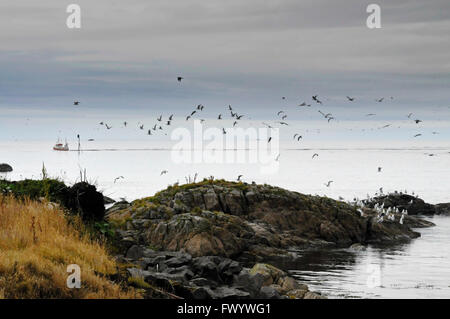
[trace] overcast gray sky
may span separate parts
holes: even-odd
[[[136,116],[164,112],[186,115],[196,104],[203,103],[215,117],[230,103],[253,118],[269,118],[280,109],[294,109],[299,102],[311,100],[311,94],[322,96],[326,111],[338,113],[341,120],[365,121],[364,114],[375,110],[380,121],[399,120],[412,111],[442,127],[442,121],[448,120],[450,101],[450,1],[446,0],[349,0],[345,1],[327,0],[226,0],[133,0],[121,1],[1,0],[0,6],[0,110],[4,116],[0,121],[4,136],[18,136],[12,118],[35,116],[42,110],[52,113],[40,113],[41,118],[72,116],[72,100],[82,101],[81,111],[97,120],[107,110],[117,114],[132,113]],[[81,5],[82,29],[75,30],[66,28],[66,8],[71,2]],[[382,29],[368,29],[366,8],[371,2],[381,5]],[[374,98],[395,96],[395,100],[376,104]],[[292,113],[292,117],[314,119],[312,113],[305,115]],[[357,100],[354,104],[346,101],[345,95],[355,96]],[[179,74],[186,79],[180,84],[175,80]]]

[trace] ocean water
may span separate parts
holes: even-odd
[[[288,144],[280,144],[280,148],[263,157],[250,161],[249,150],[226,150],[212,159],[204,155],[205,161],[194,161],[201,151],[188,151],[183,153],[183,161],[172,149],[173,143],[167,142],[144,143],[135,141],[83,142],[82,151],[57,152],[52,150],[53,142],[0,142],[0,161],[13,165],[14,171],[5,176],[9,179],[40,178],[43,164],[51,177],[57,177],[70,184],[80,180],[80,171],[86,171],[87,179],[97,185],[104,194],[115,199],[124,198],[131,200],[151,195],[177,182],[183,183],[197,174],[197,181],[210,176],[232,180],[243,174],[241,179],[246,182],[267,183],[303,193],[323,195],[338,199],[352,200],[356,197],[362,198],[377,193],[382,187],[384,192],[397,190],[417,194],[426,201],[432,203],[450,202],[450,147],[421,148],[405,147],[396,147],[388,148],[355,146],[351,147],[331,147],[315,146],[308,148],[297,149]],[[237,152],[246,158],[242,161],[236,156]],[[330,188],[324,185],[331,180]],[[274,157],[268,162],[269,155]],[[76,148],[75,142],[70,147]],[[383,169],[378,173],[378,166]],[[313,159],[315,153],[319,154]],[[124,177],[115,181],[120,176]]]
[[[49,176],[57,177],[70,184],[80,180],[80,172],[86,171],[87,179],[95,184],[106,195],[115,199],[124,198],[131,200],[151,195],[173,183],[183,183],[197,175],[197,180],[211,176],[232,180],[243,174],[242,180],[247,182],[266,183],[309,194],[316,194],[349,200],[375,194],[382,187],[384,192],[398,190],[416,194],[429,203],[450,202],[450,148],[442,145],[434,147],[377,147],[362,145],[325,147],[316,145],[299,149],[285,143],[274,153],[278,159],[274,170],[266,171],[267,163],[261,160],[255,162],[231,160],[238,150],[225,150],[222,155],[223,161],[209,162],[195,162],[197,151],[188,151],[185,155],[192,160],[179,163],[179,156],[174,153],[169,142],[142,143],[137,141],[105,142],[83,142],[82,151],[56,152],[52,150],[53,142],[0,142],[0,161],[13,165],[14,171],[1,177],[9,179],[40,178],[44,163]],[[331,298],[450,298],[450,217],[436,216],[429,219],[437,226],[418,230],[423,236],[407,244],[380,247],[370,246],[364,251],[352,251],[347,249],[302,251],[299,262],[280,266],[289,270],[300,280],[307,283],[313,291],[319,291]],[[324,184],[333,180],[329,188]],[[250,152],[244,149],[243,154]]]

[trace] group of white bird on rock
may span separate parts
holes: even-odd
[[[377,203],[371,209],[378,213],[376,217],[377,223],[382,223],[385,219],[396,222],[396,215],[401,214],[399,221],[400,224],[403,224],[405,215],[408,215],[408,211],[404,209],[400,210],[396,207],[392,207],[384,208],[384,203],[381,204]],[[363,210],[365,208],[365,203],[361,200],[356,200],[355,205],[358,207],[357,210],[360,213],[361,217],[365,217],[365,214]]]

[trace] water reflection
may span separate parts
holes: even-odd
[[[280,268],[289,269],[292,274],[301,281],[309,285],[311,290],[319,291],[330,298],[450,298],[450,217],[436,216],[427,219],[435,223],[435,227],[418,230],[423,236],[407,244],[369,246],[366,250],[358,251],[350,249],[330,249],[310,250],[299,252],[299,258],[294,262],[282,262],[277,264]]]

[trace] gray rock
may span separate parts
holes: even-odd
[[[5,173],[14,171],[13,170],[13,169],[9,164],[3,163],[1,164],[0,165],[0,173]]]
[[[279,292],[274,287],[270,286],[265,286],[261,288],[259,297],[263,299],[281,299],[281,296]]]
[[[201,287],[209,287],[213,288],[213,289],[217,287],[217,283],[214,281],[209,280],[205,278],[199,277],[201,278],[195,278],[191,280],[190,279],[190,283],[196,286]]]
[[[213,290],[213,297],[216,299],[238,299],[249,298],[250,294],[247,292],[234,287],[221,286]]]
[[[188,263],[192,260],[192,257],[188,254],[183,254],[183,255],[171,258],[172,259],[167,260],[166,264],[170,267],[179,267]]]
[[[128,250],[126,254],[126,258],[132,259],[134,260],[138,260],[144,256],[144,249],[142,246],[134,245],[128,249]]]
[[[234,276],[233,285],[242,289],[250,293],[251,298],[257,298],[257,297],[262,286],[264,281],[264,277],[260,274],[250,274],[248,270],[244,268],[239,274]]]

